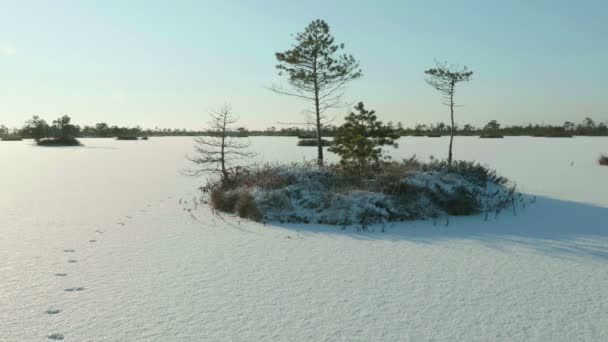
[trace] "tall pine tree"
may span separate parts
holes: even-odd
[[[344,44],[336,44],[330,31],[330,27],[325,21],[317,19],[310,23],[304,31],[295,35],[295,42],[290,50],[276,53],[278,64],[279,75],[287,76],[290,89],[286,90],[276,85],[270,89],[277,93],[297,97],[314,103],[314,109],[318,148],[318,164],[322,167],[324,158],[321,141],[324,117],[323,113],[330,108],[335,108],[343,105],[341,101],[345,84],[362,76],[359,64],[352,55],[341,53],[344,48]]]

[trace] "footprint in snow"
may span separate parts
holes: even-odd
[[[126,218],[131,219],[133,217],[129,216],[126,216]]]
[[[46,337],[50,340],[64,340],[64,336],[62,334],[56,333],[51,333],[53,334],[50,334]]]
[[[74,259],[70,259],[69,258],[68,263],[75,263],[78,261]]]
[[[64,291],[69,292],[77,292],[85,290],[85,288],[83,287],[71,287],[73,288],[68,288],[64,289]]]
[[[94,231],[99,234],[103,234],[103,231],[99,230]]]
[[[66,277],[67,275],[67,273],[55,273],[55,276],[60,277]]]
[[[73,249],[64,249],[63,251],[67,253],[72,253],[76,251]]]
[[[125,226],[125,223],[123,222],[117,222],[116,224],[123,226]]]
[[[50,315],[54,315],[59,313],[62,311],[59,309],[49,308],[51,309],[46,310],[45,313]]]
[[[98,240],[89,240],[90,243],[94,243]]]

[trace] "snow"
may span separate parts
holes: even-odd
[[[0,172],[0,341],[47,341],[51,336],[68,341],[449,341],[608,341],[608,205],[606,168],[597,165],[597,156],[608,144],[607,138],[544,139],[540,138],[507,138],[481,144],[474,138],[456,138],[455,157],[484,161],[518,184],[536,202],[484,221],[483,216],[451,218],[448,227],[442,219],[388,225],[383,234],[377,226],[366,232],[321,225],[257,224],[226,216],[214,218],[206,207],[191,208],[197,180],[179,175],[187,165],[182,156],[192,150],[191,138],[152,138],[145,143],[83,138],[84,148],[39,149],[25,141],[0,145],[0,154],[4,162]],[[295,147],[295,138],[256,138],[251,140],[264,161],[299,161],[312,158],[313,150]],[[395,155],[443,156],[446,145],[436,142],[441,139],[411,138],[403,139]]]

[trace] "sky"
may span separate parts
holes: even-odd
[[[402,122],[406,126],[422,123],[449,122],[449,110],[441,104],[440,95],[425,82],[424,70],[433,66],[435,60],[469,66],[475,73],[472,81],[458,85],[456,121],[481,126],[494,119],[503,124],[547,123],[556,124],[592,117],[596,121],[608,121],[608,67],[608,1],[515,0],[505,1],[310,0],[306,1],[265,0],[133,1],[0,0],[0,124],[18,128],[33,114],[50,120],[65,114],[81,125],[103,122],[116,125],[196,129],[205,128],[209,112],[229,102],[245,127],[260,129],[286,122],[303,122],[309,103],[270,92],[266,87],[286,81],[276,71],[275,52],[289,49],[294,34],[303,30],[310,21],[319,18],[327,21],[337,41],[345,44],[347,51],[360,61],[364,76],[351,83],[346,90],[346,101],[362,101],[384,121]],[[348,108],[339,108],[330,113],[339,125]]]

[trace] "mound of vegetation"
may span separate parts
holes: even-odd
[[[302,139],[298,140],[297,146],[318,146],[318,143],[316,138],[314,139]],[[330,140],[325,139],[321,139],[321,145],[324,146],[332,146],[333,144],[334,143]]]
[[[492,139],[499,138],[504,138],[504,136],[499,134],[483,134],[478,137],[480,138],[488,138]]]
[[[425,136],[433,138],[438,138],[442,136],[441,134],[429,134]]]
[[[483,166],[470,162],[453,162],[450,168],[445,160],[422,163],[412,159],[401,162],[386,162],[374,172],[363,175],[354,174],[340,165],[319,168],[308,165],[268,166],[242,171],[226,180],[208,184],[205,188],[213,208],[220,211],[237,214],[241,217],[254,220],[294,223],[317,223],[337,225],[360,224],[364,226],[374,223],[409,220],[451,215],[470,215],[485,212],[499,212],[511,202],[515,187],[509,185],[506,179]]]
[[[245,150],[246,145],[232,141],[227,133],[235,120],[228,107],[212,116],[217,137],[212,141],[199,139],[195,148],[198,155],[188,158],[198,166],[189,172],[194,175],[212,172],[221,176],[216,179],[212,178],[203,188],[214,210],[237,214],[241,217],[258,221],[269,221],[289,223],[314,223],[340,225],[358,224],[365,228],[368,224],[436,217],[447,215],[469,215],[491,211],[497,213],[514,201],[515,186],[510,186],[507,180],[484,166],[471,162],[431,159],[430,163],[421,163],[414,158],[395,163],[384,153],[386,148],[396,148],[399,136],[390,123],[385,125],[377,117],[375,111],[366,109],[363,103],[359,102],[336,132],[330,151],[340,156],[340,163],[331,165],[306,165],[243,167],[232,164],[237,158],[251,156]]]
[[[40,139],[37,143],[40,146],[79,146],[81,145],[80,141],[75,138],[71,136],[64,136],[64,137]]]
[[[136,136],[120,136],[115,139],[117,140],[138,140],[138,137]]]
[[[1,139],[1,141],[21,141],[23,140],[21,136],[15,135],[10,135],[6,136],[3,136]]]
[[[602,165],[608,166],[608,156],[604,155],[600,156],[599,160],[599,164]]]

